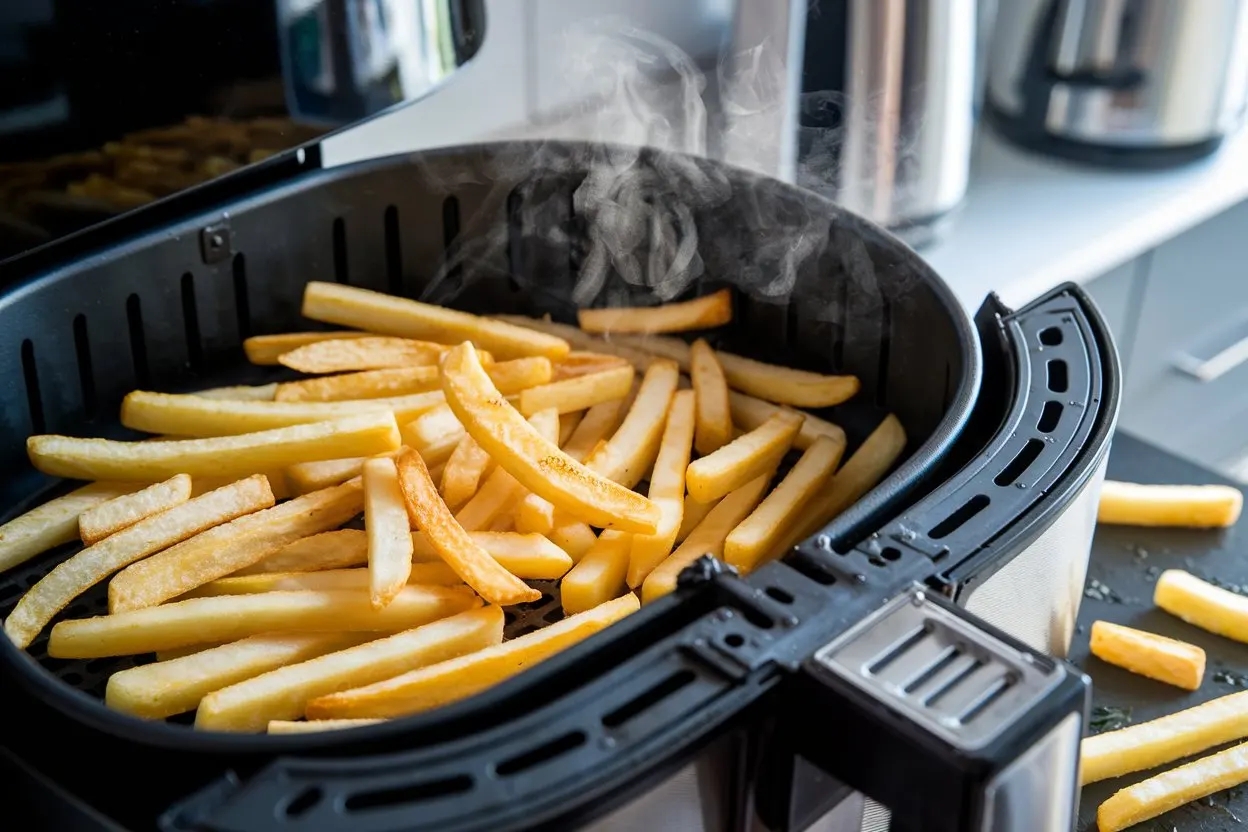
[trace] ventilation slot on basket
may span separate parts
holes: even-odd
[[[926,694],[923,703],[926,707],[936,707],[951,694],[955,691],[984,665],[977,659],[968,658],[963,663],[963,666],[954,675]],[[965,658],[960,650],[956,650],[952,659],[946,667],[952,666],[958,658]]]
[[[20,354],[24,377],[33,434],[45,432],[44,412],[41,397],[33,343],[29,338],[22,342],[20,349]]]
[[[915,628],[903,638],[885,651],[882,656],[869,663],[867,670],[871,675],[878,675],[894,664],[930,635],[931,630],[923,625]]]
[[[1031,438],[1027,442],[1014,458],[997,476],[994,480],[995,484],[1002,487],[1008,486],[1016,482],[1019,478],[1039,456],[1044,447],[1044,443],[1038,439]]]
[[[500,776],[511,776],[525,771],[584,745],[587,738],[582,731],[573,731],[526,752],[499,763],[494,770]]]
[[[390,293],[399,295],[403,294],[402,275],[401,243],[399,230],[398,211],[395,205],[390,205],[385,209],[384,218],[385,253],[387,276],[387,284]]]
[[[181,280],[181,296],[184,321],[184,327],[186,335],[188,360],[192,370],[198,373],[202,371],[203,361],[201,336],[198,318],[193,275],[189,272],[183,274]]]
[[[126,300],[126,309],[130,343],[135,372],[136,386],[143,387],[148,386],[149,378],[149,370],[140,297],[136,294],[131,294]]]
[[[1059,346],[1063,341],[1063,334],[1060,328],[1056,327],[1049,327],[1039,332],[1039,340],[1042,345],[1047,346]]]
[[[79,314],[73,320],[73,331],[80,385],[83,414],[87,420],[91,420],[95,417],[96,407],[95,388],[87,323],[85,315]]]
[[[976,495],[938,524],[929,533],[929,537],[936,540],[942,539],[958,529],[990,504],[990,498],[986,495]]]
[[[334,280],[341,284],[350,284],[349,274],[345,225],[344,219],[340,217],[334,220],[332,226],[332,248],[334,271]]]
[[[608,713],[602,719],[602,724],[610,729],[624,724],[688,685],[696,679],[695,672],[686,669],[673,674],[615,710]]]
[[[244,340],[251,336],[251,322],[246,271],[246,265],[244,256],[241,252],[234,255],[232,262],[232,274],[234,298],[238,332],[240,341]]]
[[[1056,393],[1063,393],[1067,392],[1069,384],[1068,377],[1068,367],[1065,361],[1060,359],[1054,359],[1047,362],[1047,385],[1049,390]]]
[[[1049,401],[1045,403],[1040,419],[1037,424],[1037,430],[1044,433],[1051,433],[1057,426],[1064,408],[1058,401]]]
[[[891,306],[887,299],[883,299],[881,306],[881,332],[877,376],[876,403],[881,406],[887,406],[886,396],[889,374],[889,363],[892,337],[891,330],[892,323]]]
[[[392,788],[367,791],[351,795],[345,801],[344,806],[349,811],[363,811],[400,805],[418,803],[468,791],[474,786],[472,780],[467,774]]]
[[[323,797],[321,789],[314,787],[308,787],[299,793],[284,806],[283,813],[287,818],[298,818],[305,814],[317,805]]]
[[[978,696],[975,701],[956,718],[963,724],[970,724],[1017,683],[1017,679],[1010,673],[1000,678],[985,691]]]

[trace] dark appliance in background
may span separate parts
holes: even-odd
[[[476,53],[485,31],[482,0],[180,0],[7,0],[0,9],[0,260],[244,169],[264,167],[263,179],[280,178],[278,167],[298,168],[297,149],[320,136],[426,94]]]
[[[1201,0],[1192,3],[1169,0],[1009,0],[1000,4],[990,57],[985,112],[991,123],[1010,140],[1039,152],[1104,166],[1153,169],[1185,163],[1211,154],[1242,125],[1248,102],[1248,3],[1243,0]]]

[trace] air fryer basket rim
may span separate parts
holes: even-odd
[[[944,312],[963,350],[960,378],[956,378],[944,416],[928,438],[889,475],[829,528],[845,528],[877,513],[894,509],[918,488],[935,461],[947,453],[965,425],[978,392],[982,371],[982,357],[978,332],[948,286],[925,261],[889,232],[817,195],[754,173],[702,158],[643,149],[644,157],[683,156],[690,164],[723,170],[739,185],[780,189],[786,197],[827,215],[830,224],[888,253],[918,277]],[[44,273],[28,275],[25,281],[0,294],[0,314],[43,288],[69,278],[96,263],[126,257],[172,239],[195,238],[202,229],[228,215],[236,222],[244,221],[250,211],[286,200],[303,198],[324,185],[412,165],[490,156],[520,146],[565,148],[569,153],[604,147],[587,143],[555,142],[509,142],[463,146],[381,158],[330,169],[302,173],[292,180],[269,188],[210,211],[198,211]],[[5,638],[0,657],[8,672],[17,674],[22,684],[87,726],[146,745],[216,753],[290,753],[344,745],[343,735],[323,734],[280,736],[195,732],[183,726],[140,720],[107,708],[103,701],[65,684]],[[397,737],[421,721],[436,722],[444,717],[440,711],[349,731],[351,742]],[[471,712],[475,697],[451,707]]]

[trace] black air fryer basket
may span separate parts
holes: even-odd
[[[821,415],[845,427],[852,452],[888,412],[900,417],[910,440],[901,464],[865,498],[785,557],[742,580],[707,557],[685,570],[677,592],[494,690],[427,714],[343,732],[286,737],[196,733],[185,720],[147,723],[106,710],[101,697],[108,674],[152,656],[69,662],[46,657],[46,633],[26,654],[2,642],[0,765],[21,772],[21,801],[101,816],[131,830],[285,830],[512,829],[591,823],[630,829],[629,810],[684,770],[713,763],[726,798],[701,814],[706,828],[801,828],[856,790],[891,808],[893,829],[1000,829],[1039,806],[1069,823],[1087,684],[1072,667],[968,614],[960,605],[1056,523],[1097,480],[1116,413],[1117,364],[1103,322],[1078,288],[1065,286],[1015,314],[991,298],[973,325],[943,283],[914,253],[874,226],[798,189],[713,162],[651,151],[551,143],[476,146],[303,172],[207,210],[175,198],[147,213],[146,232],[122,238],[103,228],[4,265],[0,314],[0,521],[70,487],[34,472],[25,458],[25,438],[41,432],[124,437],[115,417],[123,394],[135,388],[175,391],[270,380],[274,371],[246,364],[240,345],[247,335],[314,328],[298,314],[308,280],[333,280],[482,313],[518,313],[574,322],[577,305],[644,305],[733,288],[737,313],[717,345],[762,360],[861,378],[861,394]],[[0,614],[8,614],[21,592],[74,550],[64,547],[0,577]],[[542,601],[508,614],[511,636],[559,618],[553,588]],[[104,584],[65,611],[64,618],[105,613]],[[947,674],[949,655],[966,671]]]

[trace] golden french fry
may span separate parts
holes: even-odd
[[[578,411],[566,413],[560,415],[560,421],[559,438],[558,443],[561,448],[565,446],[584,417],[586,411]]]
[[[775,415],[760,427],[743,435],[711,454],[689,464],[686,476],[689,494],[701,502],[709,502],[725,495],[764,473],[774,471],[791,446],[801,424],[801,414],[782,412]]]
[[[516,529],[523,533],[548,534],[555,526],[555,511],[553,505],[548,501],[534,494],[528,494],[517,505],[514,514],[514,524]]]
[[[272,399],[279,402],[325,402],[349,400],[362,400],[407,395],[439,389],[440,385],[438,370],[436,364],[421,366],[407,366],[323,376],[278,384]]]
[[[629,563],[632,534],[608,530],[603,532],[594,545],[563,578],[560,584],[561,601],[565,613],[570,615],[591,609],[620,596],[626,589],[625,578]]]
[[[314,462],[298,463],[285,469],[284,477],[292,493],[298,495],[340,484],[361,475],[362,469],[367,457],[353,457],[341,459],[323,460]],[[393,457],[393,452],[389,452],[386,456]]]
[[[697,418],[695,445],[700,455],[710,454],[733,439],[733,427],[727,381],[714,351],[704,339],[698,339],[692,346],[690,352],[690,375],[693,387],[696,392]]]
[[[79,518],[80,535],[85,545],[91,545],[148,517],[189,501],[192,494],[192,479],[184,473],[130,494],[119,496],[84,511]]]
[[[342,719],[340,720],[308,720],[302,721],[276,720],[270,721],[267,727],[267,734],[299,734],[338,730],[343,730],[379,724],[388,721],[383,719]]]
[[[716,500],[705,503],[699,502],[686,494],[683,506],[683,513],[681,525],[676,537],[676,543],[683,542],[693,530],[721,500]]]
[[[93,483],[45,503],[0,526],[0,570],[9,569],[55,547],[79,539],[79,518],[82,513],[117,497],[134,492],[141,486],[128,483]]]
[[[779,554],[776,544],[798,520],[803,510],[830,479],[840,459],[843,448],[827,437],[820,437],[802,456],[794,467],[756,509],[730,533],[724,544],[724,560],[744,574],[751,572],[763,563]]]
[[[729,323],[732,319],[732,294],[730,289],[724,289],[687,301],[660,305],[655,307],[584,309],[578,311],[578,321],[583,331],[601,333],[650,333],[675,332],[709,328]]]
[[[554,366],[552,380],[557,381],[573,378],[583,375],[596,373],[619,366],[629,364],[626,360],[618,356],[608,354],[582,351],[572,351]]]
[[[362,337],[366,337],[369,333],[348,331],[325,331],[254,336],[246,339],[243,344],[244,350],[249,361],[258,365],[278,365],[279,357],[301,347],[322,341],[334,341]]]
[[[234,400],[267,401],[273,401],[277,394],[279,385],[275,383],[254,386],[246,385],[230,386],[206,389],[195,392],[194,395],[208,398]]]
[[[560,414],[583,410],[595,405],[625,397],[631,389],[636,371],[626,364],[593,374],[582,375],[572,378],[528,388],[520,392],[519,407],[522,414],[528,416],[541,410],[554,407]]]
[[[526,494],[524,487],[505,470],[496,466],[480,489],[456,514],[455,520],[468,532],[491,528],[499,518],[505,516]],[[558,430],[558,418],[553,408],[536,414],[529,418],[529,423],[542,438],[553,442]]]
[[[205,696],[196,714],[196,729],[226,731],[261,731],[274,719],[295,719],[303,715],[307,702],[318,697],[371,684],[501,643],[504,623],[503,610],[496,605],[467,611],[390,636],[268,671],[219,689]]]
[[[580,350],[612,355],[627,361],[640,372],[644,372],[654,358],[654,354],[630,346],[626,346],[614,340],[610,341],[583,331],[575,326],[554,322],[547,319],[537,319],[512,315],[495,316],[498,320],[546,334],[560,339]]]
[[[442,362],[443,389],[448,402],[468,432],[495,460],[497,466],[511,475],[525,487],[571,513],[602,528],[613,527],[628,531],[652,533],[657,529],[659,508],[645,498],[592,472],[563,453],[554,442],[544,439],[496,390],[484,372],[471,343],[465,343],[448,350]]]
[[[290,542],[337,527],[358,514],[363,508],[362,486],[355,481],[312,493],[210,529],[128,567],[111,580],[108,589],[109,613],[120,613],[155,605],[184,594],[199,586],[252,565]]]
[[[446,463],[441,480],[441,493],[449,508],[456,509],[469,501],[476,493],[481,480],[493,469],[493,460],[469,434],[465,433],[462,437]]]
[[[46,474],[74,479],[107,480],[160,481],[182,473],[198,476],[248,475],[258,469],[283,468],[299,462],[376,454],[397,449],[400,444],[398,427],[391,412],[371,412],[327,421],[233,436],[198,439],[128,442],[49,435],[33,436],[27,440],[27,451],[33,465]]]
[[[765,493],[771,474],[767,472],[725,496],[675,551],[649,574],[642,584],[642,598],[645,603],[651,603],[675,590],[679,573],[702,555],[722,556],[725,540],[734,528],[754,510]]]
[[[278,500],[286,499],[292,496],[289,486],[285,478],[285,470],[281,468],[275,468],[267,471],[248,471],[242,475],[222,476],[198,476],[192,477],[191,491],[191,498],[197,497],[233,483],[248,476],[260,475],[267,479],[274,496]]]
[[[108,679],[104,701],[110,708],[145,719],[161,719],[195,709],[204,697],[214,691],[294,662],[302,662],[328,652],[344,649],[359,641],[359,636],[317,633],[311,634],[261,635],[198,651],[185,656],[134,667],[114,673]]]
[[[678,386],[679,370],[674,363],[658,359],[646,371],[633,403],[619,428],[607,443],[591,453],[584,463],[586,468],[627,488],[635,486],[654,463],[657,455],[669,406]],[[586,516],[581,518],[592,522],[594,518]]]
[[[509,572],[472,540],[451,514],[435,488],[424,463],[416,452],[406,451],[397,456],[399,482],[412,524],[423,532],[428,541],[459,576],[490,603],[505,605],[537,600],[541,597],[540,593]]]
[[[265,573],[229,576],[205,584],[186,594],[183,598],[249,594],[278,591],[323,590],[367,590],[370,586],[370,577],[367,568],[341,568],[309,572]],[[458,586],[463,581],[444,563],[440,562],[412,563],[406,584],[421,586]]]
[[[560,339],[532,332],[502,321],[339,284],[312,282],[306,286],[302,312],[307,318],[348,326],[358,326],[382,334],[455,343],[467,340],[503,359],[540,355],[556,361],[569,352],[569,345]]]
[[[121,613],[60,622],[52,628],[47,653],[56,658],[92,658],[148,653],[212,641],[229,642],[255,635],[288,632],[396,632],[480,606],[480,599],[467,587],[406,586],[383,610],[373,610],[367,594],[356,590],[290,591],[194,598]]]
[[[274,499],[265,478],[255,476],[189,501],[166,512],[148,518],[85,549],[56,566],[22,597],[4,624],[5,632],[19,648],[26,648],[54,616],[89,588],[125,566],[222,523],[273,505]]]
[[[234,575],[243,575],[294,572],[310,572],[358,566],[367,564],[367,533],[361,530],[345,529],[311,535],[287,544],[248,567],[238,570]]]
[[[1117,832],[1157,816],[1185,804],[1248,781],[1248,742],[1239,745],[1154,776],[1118,791],[1097,808],[1097,827],[1100,832]]]
[[[306,704],[308,719],[396,716],[428,710],[470,696],[521,672],[531,666],[603,629],[640,608],[635,595],[627,594],[596,608],[564,619],[532,633],[453,659],[423,668],[377,683],[313,699]]]
[[[469,533],[469,537],[509,572],[520,578],[538,580],[553,580],[561,578],[573,566],[573,560],[566,552],[554,543],[541,535],[510,532],[477,531]],[[413,532],[415,571],[424,565],[423,561],[435,561],[442,566],[441,557],[422,532]]]
[[[404,444],[418,452],[429,466],[447,462],[462,438],[467,435],[455,414],[448,405],[442,404],[400,427],[400,433]]]
[[[633,535],[627,575],[627,582],[630,587],[639,587],[648,574],[672,553],[684,515],[685,475],[690,459],[697,421],[694,390],[681,390],[674,395],[650,481],[648,495],[650,499],[660,506],[662,513],[658,531],[653,535]]]
[[[573,562],[579,561],[592,547],[597,540],[597,536],[588,524],[580,521],[569,521],[555,526],[548,536],[552,543],[568,554]]]
[[[311,374],[362,371],[417,366],[435,366],[445,347],[439,344],[402,338],[366,336],[339,340],[324,340],[301,346],[279,356],[278,363],[297,371]]]
[[[732,418],[735,424],[746,431],[754,430],[784,408],[744,394],[729,390],[729,400]],[[826,436],[843,446],[847,443],[845,433],[839,426],[808,413],[801,413],[805,417],[798,435],[794,441],[794,447],[805,451],[819,436]]]
[[[1144,526],[1161,526],[1199,528],[1224,528],[1235,524],[1242,510],[1243,496],[1239,489],[1223,485],[1149,485],[1105,480],[1101,490],[1097,519],[1098,523]]]
[[[209,643],[205,644],[199,644],[159,651],[155,652],[156,662],[162,662],[191,655],[215,647],[222,646],[218,643]]]
[[[399,485],[397,466],[391,458],[368,459],[363,468],[365,530],[368,537],[368,563],[370,600],[374,608],[379,609],[387,605],[407,582],[411,572],[413,544],[404,497]]]
[[[602,403],[589,408],[580,422],[567,440],[560,443],[567,455],[578,462],[584,462],[599,443],[607,439],[619,426],[625,414],[631,405],[631,401],[621,399],[616,401]]]
[[[1210,584],[1182,570],[1170,569],[1162,572],[1157,581],[1154,593],[1154,603],[1163,610],[1197,627],[1248,644],[1248,598]]]
[[[1102,660],[1141,675],[1189,690],[1197,690],[1202,682],[1206,663],[1205,651],[1197,646],[1151,633],[1103,621],[1095,621],[1091,627],[1090,652]]]
[[[486,373],[499,391],[505,395],[522,394],[525,390],[549,383],[553,376],[552,362],[547,358],[540,356],[532,356],[491,363],[483,362]]]

